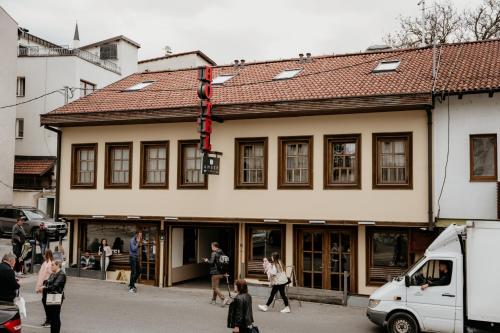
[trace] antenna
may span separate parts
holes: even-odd
[[[421,43],[423,47],[424,46],[426,45],[425,40],[426,32],[425,7],[425,0],[420,0],[417,5],[420,6],[421,6],[422,16],[421,20],[422,28],[422,39]]]

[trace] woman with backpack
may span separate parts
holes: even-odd
[[[210,304],[216,304],[217,295],[222,301],[222,307],[228,304],[229,300],[230,299],[226,299],[219,289],[220,281],[226,277],[221,267],[221,258],[224,254],[217,242],[211,242],[211,249],[212,251],[210,259],[206,258],[205,257],[204,261],[209,263],[210,267],[210,271],[212,287],[213,292]]]
[[[279,253],[275,252],[271,256],[271,265],[267,272],[271,278],[270,281],[272,288],[271,293],[266,305],[260,305],[258,306],[261,311],[266,312],[268,308],[272,303],[278,290],[284,303],[286,307],[280,313],[290,313],[289,302],[285,290],[286,285],[289,283],[288,278],[286,275],[285,269],[280,259]]]

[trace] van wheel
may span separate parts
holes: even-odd
[[[418,325],[415,319],[410,314],[404,313],[395,313],[389,318],[388,323],[388,329],[389,333],[419,333]]]

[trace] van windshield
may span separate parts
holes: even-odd
[[[423,256],[419,259],[403,273],[399,276],[395,278],[395,280],[400,281],[403,279],[404,279],[405,275],[407,275],[409,271],[413,269],[415,267],[419,265],[419,264],[427,257]]]
[[[44,219],[48,217],[41,211],[37,210],[25,210],[24,212],[26,216],[27,216],[29,220],[36,219]]]

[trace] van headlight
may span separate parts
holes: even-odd
[[[369,299],[369,302],[368,307],[372,309],[378,306],[381,301],[382,300],[373,299]]]

